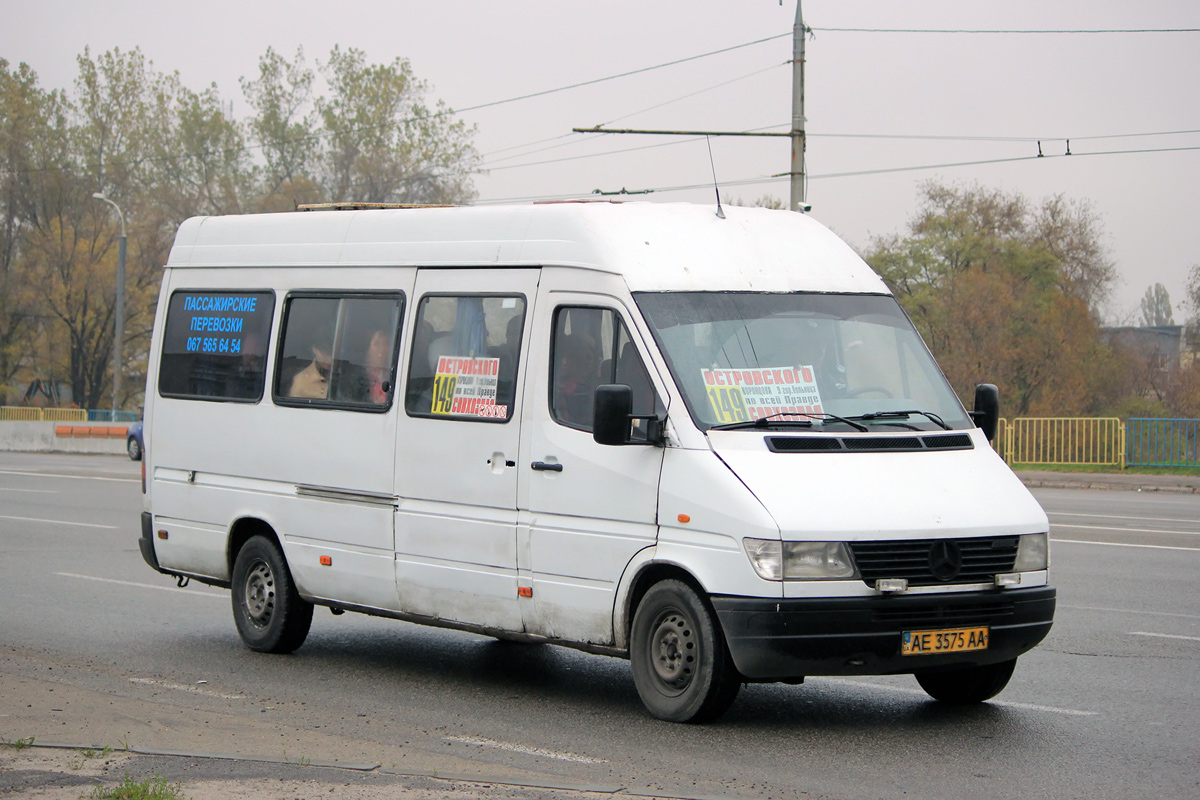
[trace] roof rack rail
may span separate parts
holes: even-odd
[[[295,209],[302,212],[313,211],[342,210],[404,209],[427,208],[443,208],[454,207],[450,204],[387,203],[359,202],[332,202],[328,203],[298,204]]]

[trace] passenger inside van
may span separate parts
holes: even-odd
[[[328,395],[328,382],[332,358],[332,325],[323,325],[315,333],[311,347],[313,358],[311,362],[293,377],[287,395],[292,397],[314,399],[325,399]]]

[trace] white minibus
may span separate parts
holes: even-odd
[[[999,419],[996,388],[980,385],[972,413],[965,410],[887,286],[849,246],[807,215],[782,211],[675,204],[593,202],[496,207],[352,208],[189,219],[179,229],[164,272],[148,367],[141,553],[161,573],[230,589],[236,627],[248,648],[280,654],[302,646],[317,606],[628,658],[638,693],[651,714],[668,721],[710,720],[729,708],[743,682],[801,682],[805,676],[912,674],[932,698],[949,703],[983,702],[1005,688],[1018,658],[1047,636],[1056,595],[1048,580],[1048,519],[989,443]]]

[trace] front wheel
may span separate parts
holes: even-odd
[[[130,436],[127,441],[127,452],[130,459],[134,461],[139,461],[142,457],[142,449],[139,440],[135,437]]]
[[[741,678],[732,661],[722,634],[707,604],[689,585],[677,580],[664,580],[650,588],[639,604],[632,624],[630,657],[636,688],[646,708],[657,718],[674,722],[700,722],[716,718],[731,706],[741,686]]]
[[[982,666],[969,667],[945,671],[918,672],[914,675],[920,686],[934,699],[948,704],[961,705],[984,702],[996,696],[1005,688],[1015,670],[1016,658],[1008,661]]]
[[[238,553],[234,566],[231,589],[233,613],[238,631],[245,644],[254,651],[273,653],[289,653],[300,647],[306,639],[312,620],[313,605],[299,596],[278,543],[260,534],[249,539]]]

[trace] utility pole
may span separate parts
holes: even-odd
[[[789,210],[806,213],[812,209],[806,199],[805,158],[806,143],[804,105],[805,27],[802,16],[801,0],[797,0],[793,34],[793,49],[792,122],[790,132],[670,130],[624,129],[605,128],[598,125],[591,128],[574,127],[572,132],[583,133],[628,134],[680,136],[774,136],[791,138],[791,158],[789,172],[772,175],[772,178],[790,177],[790,195]],[[595,194],[645,194],[654,190],[607,192],[596,189]]]
[[[790,210],[803,212],[807,211],[805,180],[805,145],[804,83],[805,49],[805,28],[802,17],[801,0],[797,0],[793,36],[793,91],[791,135],[792,141],[790,180]]]

